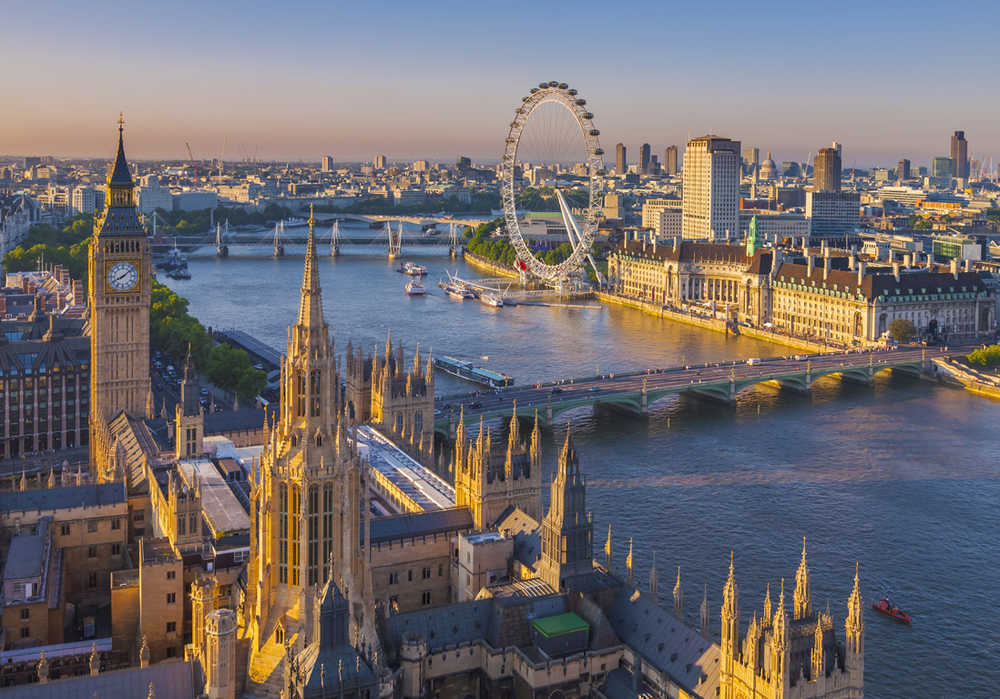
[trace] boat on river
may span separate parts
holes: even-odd
[[[499,308],[503,307],[504,303],[503,299],[499,296],[491,293],[482,292],[479,297],[480,301],[482,304],[490,307]]]
[[[416,278],[406,284],[405,289],[406,294],[410,296],[419,296],[426,295],[426,289]]]
[[[899,622],[911,626],[912,620],[909,614],[898,607],[894,604],[886,597],[882,597],[876,602],[872,602],[872,608],[877,611]]]
[[[448,284],[445,288],[447,295],[454,300],[463,301],[467,299],[474,298],[474,294],[467,288],[453,284]]]
[[[405,262],[396,270],[409,276],[420,277],[427,275],[427,270],[424,266],[410,262]]]
[[[188,263],[186,258],[177,246],[175,238],[174,245],[163,259],[156,263],[156,268],[165,270],[169,272],[176,270],[187,269]]]

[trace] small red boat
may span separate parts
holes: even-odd
[[[872,608],[877,611],[899,622],[910,626],[912,621],[910,615],[896,606],[886,597],[881,597],[877,602],[872,602]]]

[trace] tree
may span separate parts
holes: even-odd
[[[910,320],[902,318],[897,318],[890,323],[890,332],[893,338],[898,342],[905,343],[911,340],[916,334],[916,329],[914,325]]]

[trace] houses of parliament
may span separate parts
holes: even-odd
[[[198,402],[198,374],[188,361],[174,414],[154,411],[149,366],[149,315],[153,271],[150,244],[140,223],[120,124],[117,156],[107,180],[107,207],[95,220],[88,274],[91,354],[90,470],[0,496],[22,499],[9,552],[39,549],[47,556],[43,571],[78,560],[79,575],[65,569],[63,590],[40,600],[33,582],[20,587],[23,599],[4,601],[4,638],[23,650],[13,696],[85,696],[338,698],[705,697],[746,699],[864,696],[864,627],[858,570],[842,622],[814,605],[805,542],[788,601],[783,580],[752,615],[740,603],[736,557],[731,557],[721,605],[712,611],[706,591],[696,611],[687,609],[679,572],[670,594],[662,594],[655,561],[647,584],[636,580],[633,549],[618,566],[610,527],[601,558],[594,559],[594,523],[587,507],[586,463],[567,428],[551,478],[543,476],[541,431],[536,416],[522,413],[503,426],[460,423],[442,475],[434,471],[434,378],[430,359],[407,361],[401,345],[365,353],[348,344],[341,361],[325,317],[311,214],[298,312],[282,360],[279,405],[207,415]],[[70,647],[49,625],[16,637],[25,612],[53,615],[51,600],[84,594],[111,599],[108,638],[59,654],[31,649]],[[428,487],[413,493],[397,480],[402,464]],[[38,577],[44,592],[53,583],[51,574]],[[0,526],[12,528],[16,516],[6,513]]]

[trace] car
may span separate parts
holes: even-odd
[[[553,386],[550,392],[552,394],[558,394],[564,392],[562,391],[564,390],[557,386]]]
[[[470,409],[478,409],[482,407],[482,403],[478,401],[475,401],[469,405]]]
[[[588,391],[593,393],[594,392],[599,392],[601,389],[601,387],[596,385],[589,388]]]
[[[758,358],[750,358],[745,362],[749,366],[755,366],[760,364],[762,359]]]

